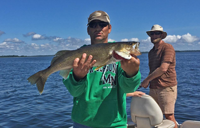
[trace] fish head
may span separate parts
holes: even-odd
[[[131,59],[132,55],[138,56],[142,54],[141,53],[139,49],[139,45],[140,43],[138,42],[133,41],[129,42],[120,42],[114,50],[113,53],[114,58],[122,60],[125,59]]]
[[[132,43],[132,49],[130,50],[130,54],[132,54],[136,56],[142,55],[141,54],[141,53],[139,49],[139,44],[141,43],[138,42],[134,42],[136,43]]]

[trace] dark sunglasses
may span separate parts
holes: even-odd
[[[93,22],[89,23],[89,27],[92,28],[96,28],[98,24],[101,28],[102,28],[107,26],[109,23],[101,21],[99,22]]]
[[[155,32],[150,32],[150,35],[155,35],[153,34],[158,35],[162,34],[162,32],[157,32],[159,31]]]

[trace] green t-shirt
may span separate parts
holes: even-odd
[[[109,127],[118,128],[126,128],[127,121],[126,104],[126,93],[134,92],[139,86],[141,81],[141,76],[140,71],[134,76],[130,78],[127,78],[124,71],[122,70],[120,62],[118,62],[111,64],[107,65],[97,70],[95,70],[96,67],[91,68],[85,78],[79,81],[76,81],[73,76],[73,71],[71,71],[67,79],[63,79],[64,84],[70,93],[74,97],[73,101],[72,120],[77,123],[91,127],[96,128],[105,128]]]

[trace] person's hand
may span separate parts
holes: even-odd
[[[149,82],[146,78],[145,81],[144,79],[140,86],[145,87],[143,88],[147,88],[149,84]]]
[[[128,93],[127,92],[126,97],[132,96],[141,97],[143,95],[145,95],[145,93],[140,91],[134,91],[136,92]]]
[[[84,52],[81,58],[82,59],[77,58],[74,60],[73,67],[73,72],[74,78],[78,81],[86,76],[90,68],[94,67],[93,66],[96,62],[96,60],[94,60],[92,61],[93,56],[91,55],[90,54],[88,58],[86,61],[87,54],[85,53]]]
[[[145,95],[145,93],[140,91],[135,91],[133,96],[142,97],[140,96]]]
[[[132,55],[132,58],[128,60],[122,60],[121,63],[121,68],[125,71],[127,76],[130,77],[131,77],[137,74],[137,73],[139,69],[140,62],[139,58],[138,58],[134,55]]]

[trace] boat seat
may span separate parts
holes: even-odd
[[[154,99],[150,96],[145,94],[141,97],[132,97],[131,104],[131,118],[132,120],[135,124],[135,128],[174,128],[175,125],[173,121],[165,119],[164,121],[163,118],[163,114],[160,108]]]
[[[181,125],[180,128],[200,128],[200,121],[197,121],[188,120],[184,121]]]

